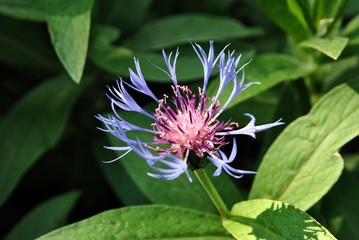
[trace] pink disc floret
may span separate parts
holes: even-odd
[[[216,133],[226,130],[231,130],[239,125],[234,122],[229,122],[225,123],[220,121],[214,117],[218,111],[220,106],[219,101],[215,101],[214,96],[210,102],[210,98],[206,97],[202,89],[199,87],[199,93],[195,94],[186,86],[172,86],[174,94],[171,100],[172,108],[167,102],[168,95],[161,99],[158,107],[155,111],[156,122],[153,124],[156,135],[153,140],[160,144],[167,144],[171,145],[168,149],[156,148],[157,152],[168,154],[175,153],[177,157],[181,157],[186,150],[193,150],[198,157],[204,157],[206,152],[211,155],[217,153],[218,148],[226,144],[223,136],[216,136]]]

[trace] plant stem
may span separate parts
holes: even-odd
[[[205,171],[204,168],[200,168],[195,170],[194,171],[197,177],[208,194],[212,201],[223,218],[228,218],[230,215],[229,211],[227,207],[218,193]]]

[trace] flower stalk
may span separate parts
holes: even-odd
[[[195,174],[208,194],[210,198],[216,207],[220,214],[222,218],[228,218],[230,215],[229,211],[227,207],[222,199],[214,186],[206,173],[204,168],[201,168],[194,170]]]

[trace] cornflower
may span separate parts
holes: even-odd
[[[234,57],[234,51],[224,54],[228,45],[214,58],[213,40],[210,44],[208,55],[197,42],[191,45],[202,63],[204,74],[203,88],[198,88],[198,93],[194,93],[186,86],[179,85],[176,76],[176,62],[179,55],[178,47],[171,63],[172,52],[167,56],[163,49],[162,52],[168,71],[158,68],[168,75],[172,82],[173,97],[165,95],[159,100],[149,88],[143,76],[138,59],[134,59],[136,71],[129,69],[131,83],[124,81],[121,77],[117,82],[117,87],[108,87],[110,93],[109,97],[114,115],[110,115],[106,118],[101,115],[95,116],[104,123],[105,127],[100,129],[111,134],[124,143],[124,146],[114,146],[105,148],[125,152],[117,158],[108,162],[116,161],[132,151],[146,160],[148,164],[156,173],[148,173],[149,176],[160,179],[171,180],[185,173],[190,181],[192,181],[187,169],[204,168],[207,163],[212,162],[217,168],[213,176],[218,176],[223,170],[234,178],[240,178],[245,174],[252,174],[256,172],[236,169],[228,165],[236,158],[237,152],[236,140],[234,137],[232,150],[229,159],[220,148],[228,143],[224,137],[230,135],[248,135],[254,138],[256,133],[283,124],[280,119],[273,123],[255,126],[255,116],[245,113],[252,120],[245,126],[240,129],[238,123],[229,121],[221,122],[218,118],[234,98],[241,92],[253,84],[261,84],[257,82],[251,82],[244,85],[245,72],[244,68],[249,62],[238,68],[241,56]],[[153,120],[152,129],[143,128],[130,123],[123,119],[117,112],[116,107],[126,111],[137,112]],[[127,91],[126,86],[151,98],[156,102],[158,107],[151,113],[147,112],[141,107],[137,103]],[[219,79],[220,83],[216,95],[212,97],[206,96],[206,90],[211,73],[215,67],[219,68]],[[133,140],[126,135],[131,131],[141,131],[153,134],[152,142],[144,142],[137,137]],[[222,106],[218,100],[223,90],[232,81],[232,90],[227,100]],[[242,72],[240,81],[237,77]]]

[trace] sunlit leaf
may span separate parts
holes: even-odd
[[[226,229],[237,239],[246,240],[256,240],[260,239],[273,240],[282,240],[286,239],[295,240],[307,239],[326,240],[333,240],[336,238],[330,233],[314,219],[310,216],[296,207],[283,203],[275,201],[261,199],[263,200],[253,200],[240,202],[233,206],[231,213],[232,217],[228,219],[224,219],[223,224]]]
[[[304,210],[308,209],[326,194],[333,185],[338,180],[343,168],[343,162],[342,158],[337,151],[345,144],[359,134],[359,81],[357,80],[350,83],[341,85],[332,90],[319,100],[309,113],[293,122],[285,129],[268,150],[260,165],[250,194],[250,198],[266,198],[278,200],[292,204]]]
[[[335,60],[338,58],[346,46],[349,40],[350,39],[342,37],[322,38],[314,37],[300,43],[300,46],[315,49],[330,57]]]

